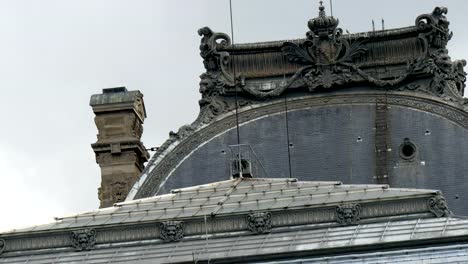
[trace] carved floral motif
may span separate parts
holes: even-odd
[[[93,229],[83,229],[85,230],[81,230],[73,231],[71,234],[71,243],[74,248],[79,251],[87,250],[91,250],[94,246],[96,242],[96,231]]]
[[[343,225],[351,225],[356,224],[358,223],[360,219],[361,207],[359,204],[343,204],[345,205],[340,205],[336,207],[336,218],[339,223]]]
[[[282,51],[290,62],[303,65],[289,80],[284,82],[281,86],[267,91],[260,91],[247,87],[243,87],[244,91],[260,99],[278,96],[291,86],[297,87],[306,86],[310,91],[314,91],[318,88],[328,89],[337,86],[342,86],[357,80],[362,79],[377,86],[395,87],[413,75],[432,75],[431,82],[425,85],[420,85],[417,90],[437,96],[450,101],[465,104],[466,100],[462,98],[465,86],[466,74],[463,69],[467,61],[452,61],[445,48],[452,35],[448,27],[449,23],[445,16],[447,9],[443,7],[436,7],[432,13],[419,16],[416,20],[416,26],[424,48],[423,56],[413,61],[408,61],[406,72],[400,73],[398,77],[391,79],[380,79],[373,76],[359,67],[354,61],[367,52],[366,44],[369,40],[369,36],[354,38],[341,38],[342,30],[338,26],[339,20],[325,15],[324,7],[320,6],[319,16],[309,21],[308,25],[310,30],[306,34],[307,40],[300,44],[285,42],[282,47]]]
[[[165,242],[172,242],[179,241],[183,238],[184,234],[184,225],[182,221],[168,221],[160,223],[160,238]]]
[[[434,197],[433,197],[428,200],[428,207],[431,212],[437,217],[446,217],[452,215],[452,213],[448,208],[448,207],[447,203],[445,199],[442,195],[438,195]]]
[[[250,231],[259,234],[264,233],[268,233],[270,232],[272,227],[271,218],[271,213],[267,212],[261,212],[257,213],[253,213],[248,215],[247,218],[247,226]]]

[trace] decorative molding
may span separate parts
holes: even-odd
[[[336,220],[342,225],[351,225],[358,224],[358,223],[360,219],[361,209],[361,205],[357,204],[343,204],[345,205],[340,205],[336,207]]]
[[[392,219],[398,220],[405,219],[412,219],[432,216],[428,209],[428,200],[431,195],[427,196],[400,200],[366,202],[360,213],[361,222],[368,222],[375,218],[385,221]],[[161,238],[162,229],[161,223],[157,223],[153,220],[140,222],[141,217],[137,216],[132,223],[111,224],[110,226],[104,225],[95,230],[100,235],[95,237],[95,244],[102,246],[131,241],[152,241],[156,238]],[[271,214],[269,226],[277,228],[292,226],[301,226],[315,224],[332,227],[336,225],[336,207],[325,205],[321,207],[310,208],[310,207],[264,212]],[[230,215],[217,215],[211,218],[205,223],[204,218],[194,218],[184,221],[182,227],[183,237],[197,237],[205,235],[208,230],[209,235],[226,234],[237,232],[245,232],[248,227],[248,211],[242,214]],[[18,252],[62,248],[68,247],[70,243],[70,231],[64,230],[53,230],[39,235],[30,233],[23,235],[14,235],[6,238],[8,243],[8,252]],[[132,219],[131,215],[127,220]]]
[[[75,248],[77,251],[90,250],[93,248],[96,242],[96,231],[93,229],[84,229],[82,230],[72,231],[71,236],[71,246]]]
[[[269,233],[271,231],[272,225],[272,216],[270,212],[259,212],[257,213],[253,213],[248,215],[247,218],[247,227],[251,232],[259,234],[265,233]]]
[[[184,236],[184,223],[181,221],[168,221],[160,223],[160,238],[165,242],[173,242],[180,241]]]
[[[428,200],[428,205],[429,211],[433,213],[436,217],[447,217],[451,215],[452,215],[452,213],[449,209],[447,203],[445,199],[442,195],[438,195],[434,197],[433,197]]]

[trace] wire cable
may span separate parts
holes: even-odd
[[[237,144],[240,145],[240,134],[239,127],[238,108],[238,94],[236,80],[236,70],[235,66],[234,59],[235,58],[231,57],[231,63],[233,71],[234,86],[235,90],[235,110],[236,120],[237,140]],[[230,17],[231,37],[231,44],[234,45],[234,36],[233,17],[232,0],[229,0]]]
[[[287,144],[288,162],[289,172],[289,178],[292,178],[292,174],[291,155],[290,151],[291,143],[290,145],[289,127],[288,114],[288,110],[287,93],[285,93],[284,96],[285,117],[286,134],[287,142]],[[284,57],[283,55],[281,62],[282,60],[283,78],[283,85],[286,85],[286,71],[285,66]]]
[[[235,105],[236,127],[237,141],[238,149],[238,153],[237,157],[238,159],[239,177],[242,178],[243,176],[241,164],[242,158],[241,153],[240,132],[239,125],[238,104],[238,95],[236,79],[236,73],[235,62],[234,57],[231,56],[231,63],[233,71],[233,79],[235,94]],[[231,33],[231,44],[233,47],[235,42],[234,39],[234,32],[233,19],[233,15],[232,0],[229,0],[230,21]]]

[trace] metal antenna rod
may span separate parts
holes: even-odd
[[[382,31],[385,30],[384,21],[383,17],[381,20],[382,20]]]
[[[291,157],[290,147],[291,147],[290,141],[289,130],[288,111],[287,93],[285,91],[284,97],[285,117],[286,136],[287,142],[288,158],[289,178],[292,178],[292,174]],[[282,85],[286,85],[286,71],[284,57],[282,58],[283,82],[284,84]]]
[[[232,62],[233,74],[233,78],[235,93],[235,106],[236,124],[237,140],[238,150],[239,148],[237,159],[238,157],[238,161],[239,177],[241,178],[243,177],[242,172],[241,162],[242,158],[241,156],[240,135],[239,125],[238,108],[238,95],[236,81],[236,70],[233,57],[231,57]],[[233,46],[234,44],[234,36],[233,21],[233,17],[232,0],[229,0],[230,19],[231,35],[231,42]]]
[[[333,6],[332,2],[334,1],[331,0],[329,1],[330,5],[330,13],[333,18]]]

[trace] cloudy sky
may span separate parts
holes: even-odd
[[[193,121],[198,113],[198,76],[204,71],[198,49],[200,39],[196,32],[198,28],[208,25],[215,31],[230,33],[228,0],[74,0],[0,0],[0,112],[2,125],[0,131],[0,230],[46,222],[56,216],[96,209],[98,205],[97,190],[100,183],[100,174],[90,144],[96,141],[96,129],[93,122],[94,115],[89,105],[89,97],[103,88],[125,86],[130,90],[143,91],[148,114],[143,139],[147,147],[158,146],[167,138],[168,132]],[[387,1],[365,0],[333,0],[334,15],[340,19],[340,26],[352,32],[370,31],[372,18],[379,29],[381,17],[385,19],[386,28],[390,28],[413,25],[418,14],[430,13],[434,6],[440,5],[449,7],[448,15],[454,35],[449,47],[453,59],[468,58],[468,23],[466,17],[468,1],[464,0],[397,0]],[[233,0],[235,42],[253,42],[304,37],[306,30],[307,19],[317,16],[318,0]]]

